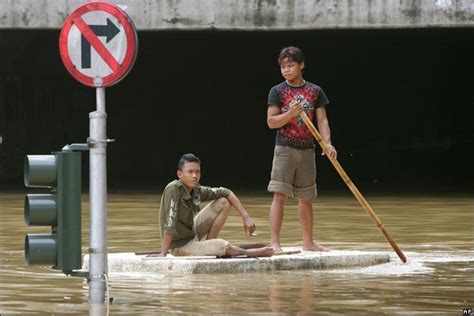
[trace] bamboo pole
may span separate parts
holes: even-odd
[[[328,158],[351,191],[372,220],[380,229],[385,237],[399,257],[406,264],[407,259],[400,248],[393,239],[379,218],[354,184],[349,177],[345,171],[336,159],[332,158],[329,154],[328,145],[324,141],[312,122],[304,111],[300,115],[300,116],[321,147],[323,151]]]

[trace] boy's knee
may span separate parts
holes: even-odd
[[[286,195],[281,193],[275,192],[273,197],[275,201],[280,202],[285,202],[287,198],[287,196]]]
[[[230,203],[228,199],[224,197],[222,198],[220,198],[216,201],[217,207],[219,210],[223,210],[224,211],[229,209],[230,207]]]
[[[299,198],[298,200],[300,204],[307,205],[312,205],[312,201],[311,199]]]

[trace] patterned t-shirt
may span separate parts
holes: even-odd
[[[268,106],[273,105],[280,107],[282,113],[288,112],[291,101],[296,99],[300,100],[307,115],[313,121],[315,113],[315,109],[319,107],[326,106],[329,102],[323,90],[318,86],[312,83],[308,82],[299,87],[295,87],[291,86],[285,81],[271,88],[268,98]],[[310,131],[305,125],[301,118],[298,116],[291,119],[288,123],[277,130],[276,137],[276,145],[287,146],[300,149],[309,148],[313,148],[315,144],[313,137]]]

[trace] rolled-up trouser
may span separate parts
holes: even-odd
[[[226,198],[221,198],[211,202],[202,209],[194,218],[194,230],[196,234],[194,239],[190,241],[182,247],[172,249],[171,254],[175,256],[189,256],[212,255],[223,256],[230,243],[223,239],[212,239],[206,240],[207,235],[216,217],[229,205]]]
[[[298,149],[290,147],[276,145],[274,151],[273,164],[271,174],[271,179],[267,188],[269,192],[276,192],[284,194],[291,197],[301,198],[307,200],[312,200],[317,196],[316,179],[316,172],[315,153],[313,148],[307,149]]]

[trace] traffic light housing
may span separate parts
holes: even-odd
[[[81,247],[81,152],[61,151],[48,155],[27,155],[24,164],[24,181],[26,187],[43,188],[50,188],[50,193],[44,194],[27,194],[25,198],[24,211],[25,223],[28,225],[51,226],[51,234],[27,234],[25,241],[25,260],[28,265],[33,264],[50,265],[55,269],[66,271],[70,271],[81,268],[82,264]]]

